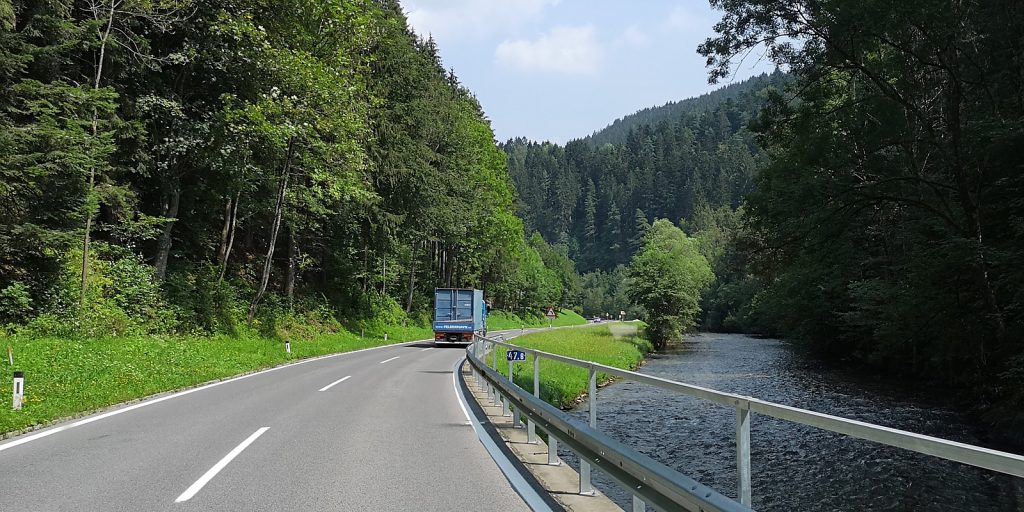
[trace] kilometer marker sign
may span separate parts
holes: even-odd
[[[526,353],[522,351],[513,350],[509,350],[506,354],[507,361],[526,361]]]

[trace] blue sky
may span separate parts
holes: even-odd
[[[586,135],[635,110],[699,95],[720,86],[708,85],[704,59],[696,53],[696,46],[711,34],[720,15],[703,0],[403,0],[404,7],[415,31],[435,38],[446,67],[453,68],[462,82],[478,96],[500,141],[519,136],[562,143]],[[774,67],[759,55],[750,55],[734,74],[737,81],[763,71],[771,71]]]

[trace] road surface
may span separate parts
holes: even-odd
[[[512,511],[529,509],[479,440],[464,411],[453,386],[453,366],[465,355],[461,348],[433,348],[433,343],[415,343],[340,355],[279,368],[159,400],[150,400],[122,413],[90,417],[0,442],[0,511],[136,511],[435,510]]]

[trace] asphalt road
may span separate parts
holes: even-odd
[[[453,385],[453,366],[465,354],[461,348],[433,348],[433,343],[415,343],[347,354],[283,367],[147,404],[119,414],[56,425],[53,435],[37,432],[0,442],[0,511],[156,511],[433,510],[512,511],[529,509],[478,439],[461,406]]]

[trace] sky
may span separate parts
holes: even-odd
[[[760,55],[751,55],[736,70],[732,79],[716,85],[708,85],[704,58],[695,52],[698,45],[714,33],[713,27],[721,15],[702,0],[402,0],[404,8],[416,33],[434,37],[444,62],[479,99],[500,141],[519,136],[561,143],[587,135],[639,109],[697,96],[726,84],[775,68]]]

